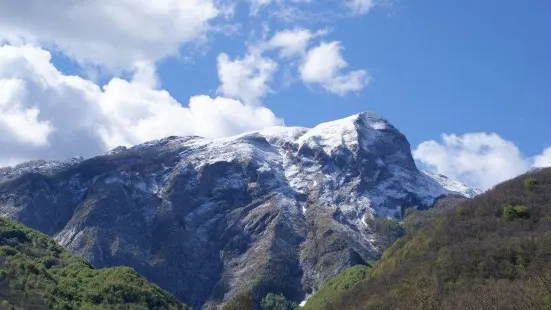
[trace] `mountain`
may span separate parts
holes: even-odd
[[[198,137],[170,137],[129,148],[119,147],[101,156],[85,160],[78,158],[62,162],[40,162],[0,170],[0,214],[52,236],[63,246],[98,267],[127,265],[197,309],[223,303],[243,292],[250,294],[257,305],[267,293],[282,294],[291,301],[299,302],[345,268],[378,259],[384,249],[399,235],[373,224],[379,219],[399,221],[407,208],[430,208],[437,198],[449,195],[472,196],[479,192],[443,176],[426,173],[416,169],[407,138],[386,120],[370,111],[343,119],[321,124],[313,128],[277,127],[227,138],[209,139]]]
[[[381,260],[361,279],[350,286],[337,292],[322,289],[307,302],[304,310],[355,309],[450,309],[495,310],[551,309],[551,167],[534,171],[498,185],[493,189],[472,199],[455,201],[441,208],[413,212],[404,219],[405,236],[384,252]],[[350,282],[351,275],[342,273],[336,279],[340,282]]]
[[[99,269],[94,269],[83,259],[72,255],[47,236],[0,217],[0,308],[5,309],[122,309],[189,309],[178,301],[172,295],[149,283],[130,268],[126,267]]]

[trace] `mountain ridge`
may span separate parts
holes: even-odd
[[[187,140],[194,139],[212,142],[219,141],[229,141],[242,138],[246,139],[258,136],[265,139],[281,140],[287,142],[294,140],[299,142],[300,147],[304,144],[316,144],[320,141],[313,142],[309,137],[328,136],[332,138],[342,137],[341,141],[327,139],[330,143],[324,145],[324,151],[331,151],[341,145],[356,145],[359,137],[349,139],[350,133],[357,133],[349,127],[350,123],[356,125],[360,122],[366,122],[373,130],[390,130],[402,135],[392,124],[372,111],[365,111],[338,120],[322,123],[312,128],[293,126],[274,126],[258,131],[251,131],[227,137],[209,139],[198,136],[172,136],[161,139],[148,141],[131,147],[135,148],[162,143],[169,140]],[[0,180],[12,178],[28,173],[47,174],[71,167],[91,158],[85,158],[77,156],[63,160],[31,160],[12,166],[0,167]],[[482,191],[443,176],[427,171],[422,171],[451,192],[470,197],[480,194]],[[127,146],[119,146],[95,157],[112,155],[129,150]],[[338,135],[334,132],[324,135],[324,130],[337,128],[340,126],[331,126],[339,123],[343,124]],[[316,132],[322,132],[316,136]]]
[[[350,266],[378,258],[384,249],[376,246],[377,232],[367,224],[371,218],[401,218],[406,208],[428,208],[441,196],[452,195],[472,196],[476,191],[456,182],[419,171],[412,157],[409,143],[403,134],[386,120],[370,111],[310,128],[294,127],[276,127],[226,138],[208,139],[197,137],[169,137],[128,148],[120,147],[93,158],[56,165],[51,169],[28,169],[23,173],[0,174],[0,214],[19,221],[52,236],[70,251],[87,259],[95,266],[130,265],[149,279],[196,308],[223,303],[240,291],[251,291],[256,302],[268,292],[279,293],[294,301],[300,301],[332,276]]]
[[[498,310],[551,309],[551,266],[550,262],[551,218],[551,168],[539,168],[501,183],[490,190],[472,199],[452,200],[430,210],[412,211],[404,220],[405,235],[386,250],[381,259],[365,276],[354,278],[343,272],[333,282],[345,283],[355,279],[352,284],[335,292],[326,287],[318,296],[314,295],[306,304],[305,309],[327,310],[364,309],[449,309]]]

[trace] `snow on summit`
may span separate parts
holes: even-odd
[[[200,165],[225,161],[254,159],[263,162],[262,167],[271,166],[270,169],[282,168],[286,171],[281,174],[292,176],[291,183],[305,183],[300,178],[311,179],[309,183],[319,187],[323,185],[323,181],[318,182],[313,180],[315,160],[309,159],[305,153],[299,154],[304,147],[313,151],[320,150],[328,157],[347,151],[352,158],[362,153],[371,154],[372,164],[385,165],[382,154],[389,155],[386,159],[393,162],[397,159],[413,162],[409,148],[409,144],[403,135],[388,121],[370,110],[344,118],[320,124],[312,128],[276,126],[259,131],[245,133],[230,137],[211,139],[196,137],[173,137],[152,141],[130,148],[135,150],[150,147],[181,149],[182,156]],[[421,179],[428,177],[439,185],[428,196],[437,196],[449,192],[471,197],[481,192],[456,181],[451,180],[443,176],[423,171]],[[48,167],[38,160],[39,165],[31,162],[14,167],[4,168],[0,176],[5,178],[21,174],[26,171],[40,171],[48,174]],[[318,163],[318,178],[325,179],[336,173],[329,166]],[[126,151],[126,147],[119,147],[105,154],[110,155]],[[79,161],[65,161],[64,166],[81,163]],[[52,171],[57,171],[58,165],[52,165]],[[300,160],[305,166],[296,166]],[[311,171],[306,175],[302,174],[306,171]],[[296,159],[289,162],[291,157]],[[411,171],[417,173],[416,169]]]
[[[130,147],[119,147],[98,157],[57,162],[36,161],[0,170],[0,215],[22,220],[27,224],[53,236],[65,247],[99,266],[112,262],[125,262],[136,268],[146,266],[145,275],[156,276],[179,297],[195,296],[191,304],[199,308],[211,299],[210,295],[219,280],[230,285],[229,290],[238,290],[240,283],[256,283],[259,269],[272,261],[285,262],[291,266],[300,266],[301,271],[280,275],[301,284],[291,289],[300,297],[309,294],[344,268],[380,257],[383,247],[371,220],[378,217],[401,220],[406,208],[429,208],[440,197],[448,195],[474,196],[477,191],[443,176],[422,172],[415,165],[407,138],[387,121],[370,111],[309,128],[280,126],[224,138],[208,139],[195,136],[165,138]],[[318,249],[320,238],[327,242],[325,235],[336,245],[337,251]],[[194,282],[196,272],[200,272],[205,281]],[[329,262],[334,268],[327,269],[324,262]],[[193,283],[193,286],[179,286],[180,283]]]

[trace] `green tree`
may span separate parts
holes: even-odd
[[[508,220],[514,220],[519,218],[523,218],[524,219],[529,217],[530,216],[528,208],[522,205],[512,206],[510,205],[503,208],[503,216]]]
[[[538,182],[535,178],[529,177],[524,180],[524,188],[528,190],[532,190],[537,184],[538,186]]]
[[[282,294],[278,294],[268,293],[261,301],[262,310],[292,310],[298,307],[297,303],[287,300]]]
[[[72,255],[47,236],[21,225],[0,217],[0,309],[145,309],[189,309],[174,297],[138,275],[133,269],[126,267],[95,269],[83,259]]]

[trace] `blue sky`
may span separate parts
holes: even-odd
[[[327,37],[342,42],[345,48],[344,55],[352,67],[367,68],[373,80],[362,92],[343,97],[310,91],[303,85],[294,85],[289,89],[281,89],[265,98],[264,103],[278,115],[283,117],[287,125],[312,126],[320,122],[339,118],[365,110],[373,110],[389,119],[406,134],[412,145],[416,145],[429,138],[434,139],[444,132],[455,133],[486,131],[500,133],[503,137],[513,141],[527,154],[534,154],[551,145],[551,135],[543,134],[551,131],[551,124],[548,120],[551,107],[551,39],[548,32],[551,27],[551,2],[533,1],[521,5],[516,1],[403,1],[387,7],[374,8],[368,15],[347,19],[339,19],[329,24],[333,30]],[[242,55],[247,37],[246,33],[235,36],[237,44],[232,44],[230,40],[215,42],[208,53],[194,64],[180,64],[176,61],[168,61],[160,67],[165,88],[182,101],[195,93],[212,91],[217,84],[216,63],[212,61],[220,50],[236,55]],[[326,27],[325,23],[311,23],[319,28]],[[190,80],[189,75],[203,77]]]
[[[371,109],[388,119],[407,136],[419,166],[485,188],[533,167],[551,165],[551,59],[551,3],[547,1],[496,1],[290,0],[188,0],[172,0],[111,3],[105,0],[90,5],[77,1],[73,4],[60,3],[45,9],[34,1],[8,0],[0,4],[0,72],[0,93],[9,94],[0,106],[0,129],[7,133],[0,140],[4,153],[0,158],[0,166],[37,158],[61,158],[78,155],[92,156],[120,144],[134,144],[171,134],[194,134],[216,137],[282,124],[307,127]]]

